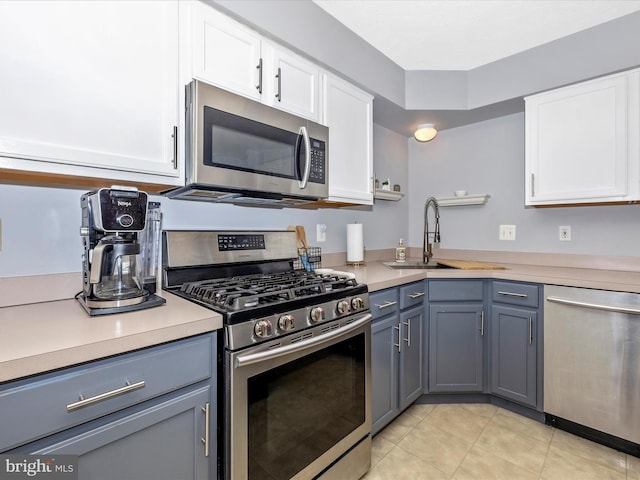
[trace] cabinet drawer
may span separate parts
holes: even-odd
[[[404,310],[405,309],[417,305],[422,304],[426,296],[426,286],[424,282],[416,282],[400,287],[399,289],[400,309]]]
[[[0,451],[22,444],[105,415],[211,377],[215,358],[215,333],[180,341],[78,366],[16,382],[9,383],[0,387]]]
[[[370,294],[370,307],[373,319],[380,318],[384,316],[396,313],[399,311],[399,303],[398,288],[391,288]]]
[[[483,301],[483,280],[428,280],[428,292],[430,301]]]
[[[498,281],[494,281],[492,288],[492,298],[493,302],[497,302],[515,305],[525,306],[534,308],[538,308],[539,290],[538,285],[513,282]]]

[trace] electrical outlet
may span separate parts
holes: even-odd
[[[559,240],[562,241],[571,241],[571,226],[559,226]]]
[[[0,252],[2,249],[2,222],[0,218]]]
[[[500,225],[499,228],[499,240],[515,240],[516,238],[516,226],[514,225]]]
[[[316,227],[316,238],[317,242],[321,243],[322,242],[326,242],[326,231],[327,229],[326,224],[317,224]]]

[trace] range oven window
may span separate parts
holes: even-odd
[[[249,480],[272,480],[289,479],[365,422],[365,334],[362,333],[314,353],[250,378],[248,382],[248,438]]]

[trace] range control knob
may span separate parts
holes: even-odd
[[[351,306],[353,309],[354,310],[359,310],[363,308],[364,306],[364,301],[359,297],[353,297],[351,301]]]
[[[309,318],[312,323],[316,323],[322,321],[324,318],[324,309],[321,307],[313,307],[310,312]]]
[[[280,317],[278,321],[278,325],[281,331],[288,331],[293,330],[295,326],[294,322],[294,318],[293,315],[287,314],[280,316]]]
[[[340,300],[337,304],[336,309],[338,314],[343,315],[349,313],[350,309],[350,305],[348,301],[346,300]]]
[[[272,323],[268,320],[261,320],[255,323],[254,332],[257,337],[262,338],[266,338],[272,335]]]

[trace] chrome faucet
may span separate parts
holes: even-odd
[[[433,243],[440,243],[439,208],[437,200],[433,197],[429,197],[426,201],[424,211],[424,228],[423,251],[423,263],[428,263],[433,254],[432,249],[432,244],[429,240],[428,214],[429,206],[433,207],[435,214],[435,229],[433,235]]]

